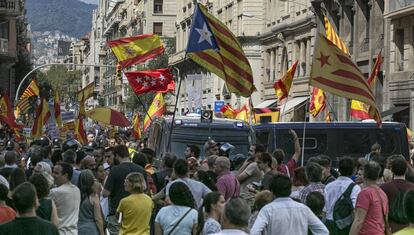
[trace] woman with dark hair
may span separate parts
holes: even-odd
[[[134,172],[127,175],[124,184],[125,191],[129,192],[130,195],[122,199],[119,204],[117,210],[121,215],[121,221],[120,234],[122,235],[131,234],[150,235],[150,229],[149,225],[152,212],[154,204],[151,198],[147,195],[145,193],[147,186],[144,177],[141,173]]]
[[[260,152],[262,153],[257,153],[256,162],[259,169],[264,173],[261,183],[260,189],[263,190],[268,190],[269,188],[270,181],[276,173],[273,171],[272,170],[272,163],[273,165],[272,157],[269,153],[265,152]]]
[[[199,223],[197,234],[202,234],[204,235],[217,233],[221,231],[220,218],[223,212],[225,203],[225,199],[220,193],[216,192],[211,192],[206,195],[203,201],[202,207],[200,207],[198,217],[198,225]],[[205,217],[206,219],[204,223]]]
[[[94,176],[91,170],[82,170],[79,176],[78,185],[81,195],[81,202],[79,210],[78,231],[79,234],[98,235],[104,235],[104,229],[102,212],[100,204],[99,196],[97,193],[99,185],[95,180]]]
[[[29,179],[36,189],[37,196],[39,201],[39,206],[36,211],[36,215],[41,218],[46,220],[49,221],[56,226],[58,226],[58,218],[57,209],[55,204],[53,200],[49,198],[48,197],[50,189],[48,181],[45,176],[40,173],[34,173]]]
[[[169,191],[169,197],[172,203],[171,205],[162,208],[157,215],[155,219],[155,235],[167,235],[196,234],[197,226],[197,221],[198,213],[196,209],[195,211],[196,205],[193,196],[190,190],[186,184],[182,182],[175,182],[170,185]]]
[[[214,180],[213,180],[208,172],[202,170],[198,170],[194,175],[194,179],[202,183],[208,187],[211,191],[218,191],[217,187],[214,182]]]

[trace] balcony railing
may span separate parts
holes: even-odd
[[[0,38],[0,54],[8,54],[8,39]]]
[[[393,0],[389,1],[389,12],[391,12],[399,10],[410,6],[414,6],[414,0]]]
[[[19,0],[0,0],[0,13],[3,14],[20,14],[21,12],[21,8]]]

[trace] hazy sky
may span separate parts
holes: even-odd
[[[99,0],[80,0],[80,1],[91,4],[96,4],[97,5]]]

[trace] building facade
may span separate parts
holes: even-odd
[[[412,129],[414,126],[414,53],[414,0],[408,0],[404,1],[396,0],[387,0],[385,6],[385,12],[384,16],[385,20],[384,51],[384,62],[385,80],[383,92],[383,105],[385,109],[389,110],[388,115],[389,120],[404,122]]]
[[[19,34],[21,31],[21,22],[24,21],[24,1],[20,0],[5,0],[0,2],[0,87],[4,90],[8,90],[10,97],[14,97],[16,89],[20,81],[16,81],[16,64],[18,61],[18,57],[20,46],[18,42]],[[23,48],[26,46],[25,44]]]

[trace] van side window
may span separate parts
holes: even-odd
[[[377,141],[381,146],[381,151],[383,154],[390,155],[395,154],[401,151],[401,150],[397,149],[399,148],[397,137],[398,139],[397,133],[399,132],[394,131],[391,129],[381,129],[376,132],[376,137]]]
[[[372,145],[369,132],[364,132],[363,130],[359,129],[358,130],[354,130],[344,131],[343,136],[343,155],[347,155],[351,154],[357,157],[363,157],[365,154],[370,152],[371,145]]]
[[[256,142],[257,144],[261,144],[265,146],[269,146],[268,149],[272,149],[270,148],[272,144],[270,143],[269,142],[269,135],[273,132],[263,130],[259,130],[257,131],[256,132]]]
[[[161,131],[161,127],[159,123],[152,123],[153,127],[149,137],[148,138],[148,146],[156,151],[158,151],[157,150],[159,139],[162,133],[160,133]]]

